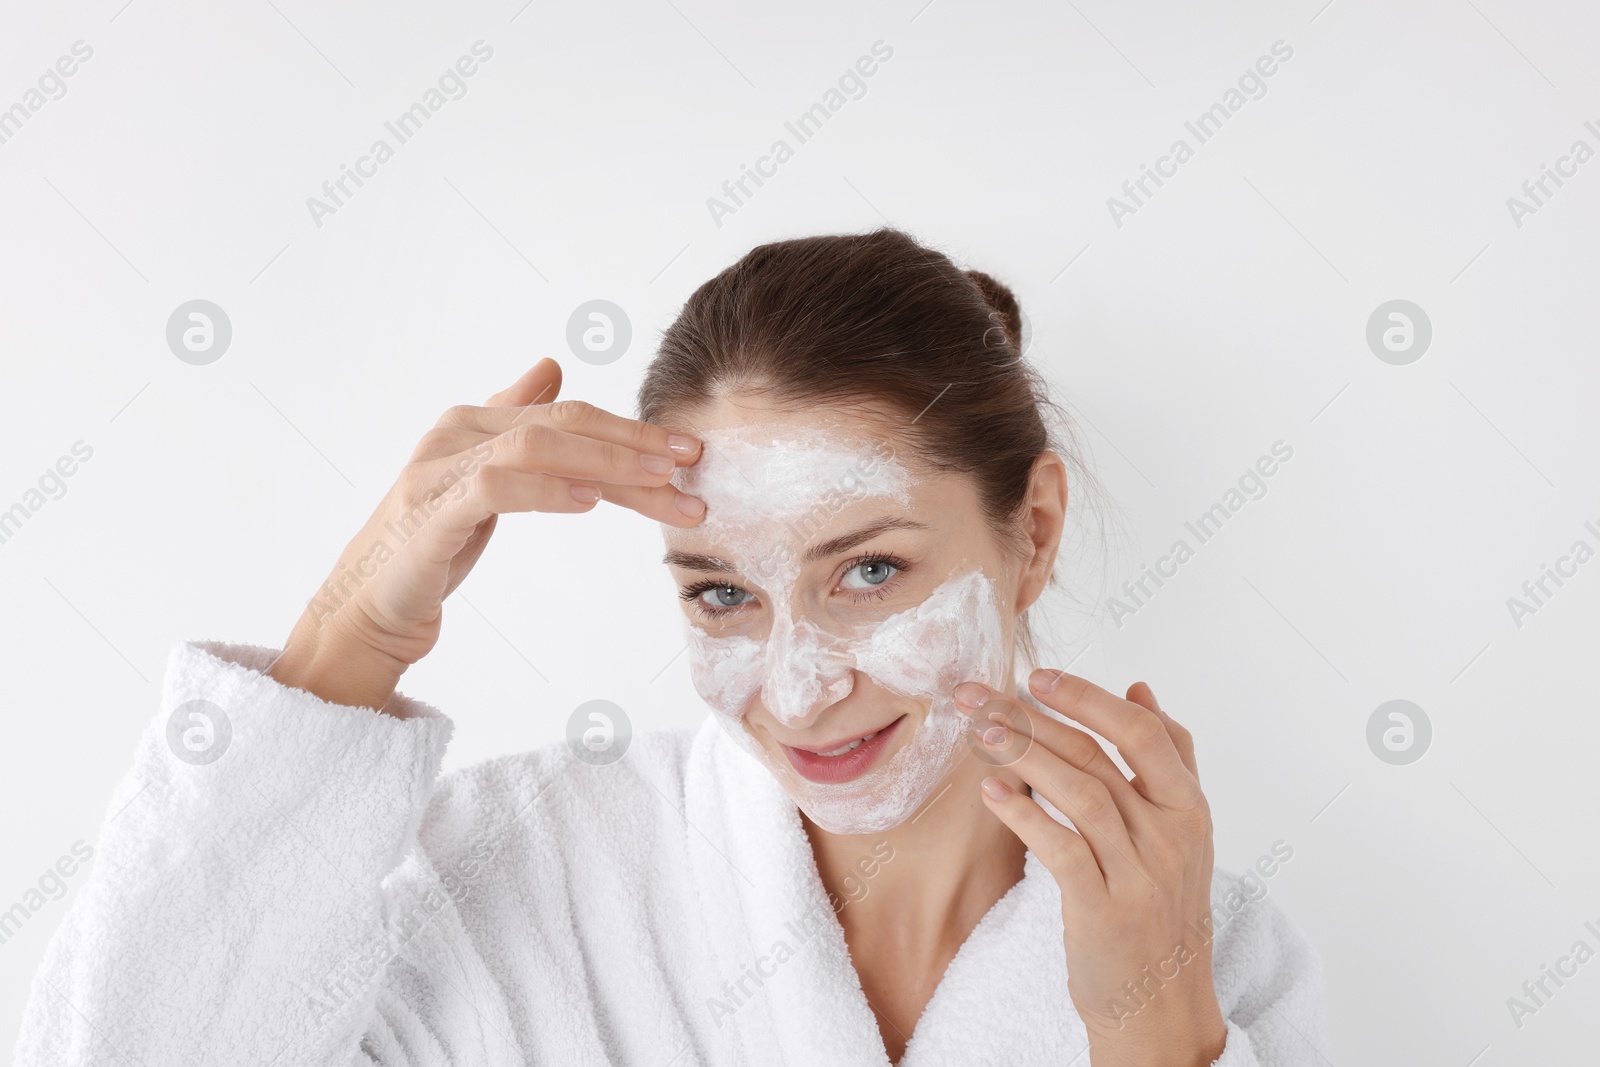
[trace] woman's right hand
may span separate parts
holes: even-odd
[[[547,357],[482,407],[453,406],[422,439],[405,468],[361,531],[348,543],[327,582],[306,607],[269,674],[277,680],[339,704],[384,708],[405,669],[428,653],[439,639],[443,600],[462,582],[482,553],[502,511],[587,512],[602,498],[673,526],[694,527],[704,514],[704,503],[669,484],[674,468],[700,459],[701,442],[647,423],[619,417],[580,401],[554,402],[561,384],[560,365]]]

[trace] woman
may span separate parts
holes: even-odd
[[[28,1006],[17,1062],[389,1064],[581,1063],[1263,1065],[1321,1062],[1320,968],[1312,949],[1279,909],[1213,872],[1211,825],[1190,736],[1139,682],[1122,699],[1064,671],[1013,672],[1031,654],[1026,613],[1048,583],[1065,522],[1069,461],[1051,447],[1041,383],[1020,357],[1019,307],[1007,289],[892,230],[765,244],[700,288],[667,333],[641,387],[639,422],[556,398],[561,371],[546,359],[483,407],[453,407],[423,442],[278,653],[254,646],[194,642],[173,650],[159,714],[111,804],[95,870],[51,945]],[[661,522],[686,617],[693,682],[714,712],[700,730],[642,734],[610,760],[603,714],[590,737],[436,777],[451,722],[395,685],[438,639],[442,603],[482,554],[501,512],[587,512],[602,498]],[[1130,782],[1082,726],[1112,741],[1136,775]]]

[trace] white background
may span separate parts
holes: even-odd
[[[1518,628],[1506,601],[1600,521],[1592,315],[1600,161],[1587,164],[1518,228],[1505,202],[1600,119],[1595,16],[1575,5],[1462,2],[1000,5],[951,0],[765,8],[709,0],[318,5],[296,0],[214,5],[112,1],[11,8],[0,31],[0,107],[10,106],[78,39],[94,56],[0,151],[1,510],[82,439],[94,455],[0,551],[0,626],[8,725],[0,756],[0,911],[13,905],[76,840],[92,845],[137,734],[159,710],[159,678],[175,641],[209,638],[276,646],[423,433],[450,403],[480,403],[544,354],[563,360],[568,394],[626,413],[658,334],[695,287],[763,240],[892,224],[1012,285],[1032,323],[1032,351],[1078,419],[1114,528],[1064,570],[1087,609],[1057,602],[1054,662],[1117,689],[1141,677],[1197,736],[1222,866],[1238,872],[1283,840],[1295,855],[1267,884],[1325,958],[1331,1036],[1306,1063],[1563,1064],[1592,1058],[1600,963],[1590,963],[1519,1029],[1505,1002],[1600,920],[1593,831],[1600,564],[1591,562]],[[602,696],[624,706],[639,729],[699,722],[656,528],[608,507],[587,518],[512,516],[447,611],[443,641],[402,685],[457,721],[446,768],[556,740],[575,705]],[[1294,457],[1136,616],[1112,624],[1104,596],[1157,557],[1279,439]],[[306,203],[480,38],[495,55],[337,214],[314,226]],[[1119,228],[1105,202],[1152,161],[1279,39],[1294,50],[1255,98]],[[748,203],[717,226],[705,202],[758,156],[880,39],[894,56]],[[11,1046],[31,975],[71,898],[51,901],[0,948],[0,1045]],[[233,321],[232,347],[209,367],[180,363],[164,341],[167,316],[194,297],[216,301]],[[625,307],[636,337],[621,361],[591,367],[565,349],[567,316],[597,296]],[[1432,347],[1410,366],[1380,362],[1364,340],[1368,315],[1396,297],[1417,302],[1433,322]],[[1420,704],[1435,730],[1424,759],[1392,767],[1367,748],[1367,717],[1394,697]]]

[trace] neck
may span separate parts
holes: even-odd
[[[876,834],[834,835],[805,820],[818,869],[853,951],[859,943],[896,953],[915,968],[936,967],[935,978],[981,918],[1022,877],[1025,848],[1019,839],[990,813],[979,797],[979,782],[996,769],[971,756],[957,764],[933,798],[908,822]]]

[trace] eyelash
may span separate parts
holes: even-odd
[[[895,555],[884,553],[872,553],[850,560],[843,569],[843,573],[847,574],[859,567],[871,563],[887,563],[895,568],[895,573],[870,590],[853,590],[852,595],[858,600],[876,600],[885,595],[886,589],[911,567],[910,563]],[[747,605],[743,604],[731,607],[711,607],[698,599],[706,591],[722,588],[741,588],[730,583],[711,580],[704,580],[683,588],[680,592],[681,599],[693,603],[695,610],[706,617],[720,617],[739,610]]]

